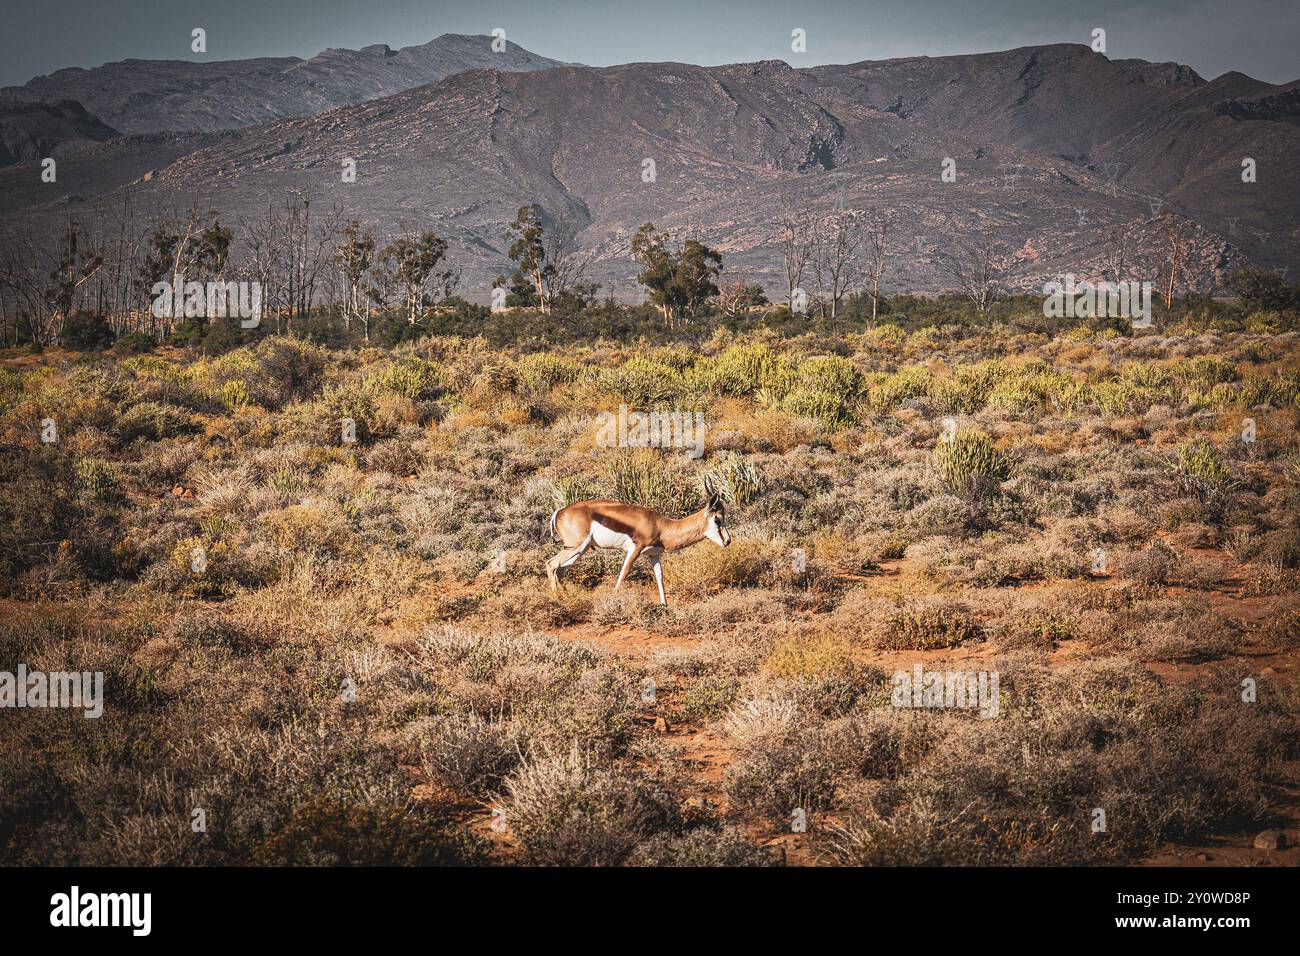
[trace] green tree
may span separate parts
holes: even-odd
[[[515,219],[510,226],[506,237],[513,240],[508,252],[510,259],[516,262],[518,266],[512,281],[512,291],[530,284],[533,290],[532,301],[519,302],[520,305],[537,306],[543,314],[548,313],[550,307],[549,282],[554,270],[548,259],[541,208],[535,203],[520,208]]]
[[[648,289],[651,301],[660,308],[667,326],[672,328],[680,318],[694,318],[707,300],[720,294],[716,281],[723,267],[721,254],[696,239],[687,239],[678,250],[671,248],[667,234],[657,232],[653,223],[645,223],[634,236],[631,245],[631,255],[643,268],[636,280]]]
[[[427,230],[414,237],[400,236],[382,250],[380,256],[381,262],[390,275],[394,286],[398,291],[410,324],[415,325],[430,298],[439,293],[445,298],[454,288],[460,275],[454,270],[441,267],[449,245],[432,230]]]
[[[1246,268],[1233,273],[1227,280],[1227,289],[1240,298],[1245,309],[1249,312],[1264,310],[1268,311],[1300,308],[1300,285],[1287,283],[1282,276],[1270,270],[1253,268]]]
[[[534,287],[521,270],[517,270],[510,276],[499,275],[493,282],[493,288],[507,288],[505,306],[515,308],[533,308],[538,307],[540,300]]]

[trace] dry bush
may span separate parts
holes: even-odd
[[[1273,738],[1289,719],[1275,710],[1252,717],[1231,702],[1236,680],[1190,688],[1163,688],[1139,667],[1113,660],[1064,669],[1017,690],[1023,701],[999,721],[944,721],[946,732],[910,773],[868,798],[833,835],[832,852],[838,861],[860,865],[1017,863],[1024,864],[1105,862],[1149,851],[1164,840],[1192,838],[1218,826],[1247,826],[1264,818],[1266,781],[1276,778],[1278,764],[1293,747]],[[1094,834],[1089,827],[1094,806],[1107,810],[1107,833]]]
[[[703,674],[689,681],[680,699],[680,713],[682,718],[689,721],[716,718],[732,706],[741,691],[741,682],[735,675],[721,673],[717,674]]]
[[[1053,650],[1062,642],[1077,639],[1081,630],[1080,616],[1066,611],[1012,607],[1000,622],[993,635],[999,650],[1003,652],[1030,648],[1046,650]]]
[[[599,655],[587,647],[529,633],[479,635],[448,629],[421,639],[416,660],[453,701],[485,718],[503,714],[514,720],[533,746],[567,746],[576,740],[588,752],[611,757],[624,751],[634,735],[637,696],[629,676],[604,664]]]
[[[257,846],[252,858],[260,866],[466,866],[486,862],[485,848],[480,840],[456,828],[452,820],[424,808],[376,807],[344,803],[327,799],[309,803],[294,810],[289,819]]]
[[[832,739],[824,732],[823,721],[828,716],[841,716],[851,708],[862,690],[857,682],[834,676],[824,679],[783,684],[735,703],[720,725],[737,749],[737,757],[724,773],[724,789],[733,813],[765,822],[769,827],[787,825],[796,808],[810,815],[831,805],[835,792],[835,762],[828,751]]]
[[[576,748],[530,759],[506,780],[506,823],[518,842],[525,861],[535,865],[603,866],[625,863],[640,844],[657,835],[678,832],[685,826],[677,800],[656,781],[627,770],[622,772],[600,765]]]
[[[627,860],[628,865],[658,867],[763,867],[779,865],[779,860],[771,851],[749,843],[741,831],[730,827],[716,829],[700,826],[680,835],[660,834],[642,842]]]
[[[758,587],[763,583],[779,559],[779,551],[763,541],[736,536],[729,547],[721,549],[707,541],[677,554],[666,555],[664,560],[665,588],[670,594],[696,598],[734,588]]]
[[[1139,584],[1162,586],[1168,584],[1174,575],[1179,562],[1177,553],[1168,545],[1163,542],[1158,541],[1142,549],[1121,554],[1116,562],[1116,573],[1127,579]]]
[[[793,680],[824,675],[853,675],[856,670],[848,639],[841,635],[823,632],[806,633],[794,632],[778,639],[763,665],[764,670],[775,677]]]
[[[888,618],[873,636],[874,646],[892,650],[929,650],[955,647],[967,642],[982,639],[984,631],[967,610],[959,605],[939,603],[900,609]]]
[[[431,779],[471,796],[482,797],[497,789],[507,774],[522,760],[520,734],[517,728],[504,720],[486,720],[473,713],[429,719],[411,726],[408,731],[415,737],[420,750],[424,772]]]

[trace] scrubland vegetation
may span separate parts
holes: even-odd
[[[560,336],[561,320],[529,313],[443,315],[410,340],[368,347],[277,335],[240,345],[219,335],[133,354],[7,351],[1,373],[0,666],[105,672],[105,714],[28,710],[0,715],[0,860],[6,863],[309,864],[1066,864],[1140,861],[1164,844],[1271,825],[1296,780],[1300,700],[1294,666],[1300,632],[1300,341],[1295,314],[1203,305],[1160,318],[1155,329],[1053,326],[1013,301],[976,326],[953,304],[899,299],[872,325],[803,326],[779,309],[693,331],[650,331],[635,309],[594,307]],[[599,494],[682,513],[698,506],[704,475],[729,496],[730,549],[704,543],[664,559],[670,606],[659,607],[646,566],[615,594],[616,556],[586,556],[556,595],[545,584],[551,510]],[[671,450],[598,447],[596,415],[619,407],[703,411],[709,432],[701,461]],[[921,663],[927,670],[998,671],[999,713],[892,707],[889,675]],[[806,811],[808,832],[791,836],[793,810]],[[1105,809],[1106,832],[1093,832],[1093,809]]]

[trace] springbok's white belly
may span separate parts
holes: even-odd
[[[591,532],[594,544],[599,548],[625,550],[631,545],[631,536],[606,527],[593,520],[591,527]]]

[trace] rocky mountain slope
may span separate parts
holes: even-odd
[[[0,167],[14,163],[38,161],[49,155],[58,144],[101,142],[119,135],[118,131],[108,126],[86,111],[82,105],[74,101],[51,103],[32,102],[0,96]]]
[[[933,259],[944,244],[989,235],[1019,252],[1026,286],[1063,271],[1088,273],[1121,226],[1139,224],[1138,271],[1153,279],[1160,244],[1151,220],[1170,210],[1194,220],[1196,286],[1208,290],[1227,267],[1249,261],[1265,266],[1300,265],[1300,175],[1295,168],[1300,142],[1290,90],[1232,73],[1209,83],[1184,66],[1109,60],[1083,46],[1057,45],[970,56],[906,59],[797,70],[779,60],[708,68],[666,63],[516,72],[473,70],[391,96],[217,135],[176,134],[151,157],[137,136],[69,149],[59,189],[85,204],[131,180],[134,201],[140,210],[174,210],[202,200],[232,218],[255,215],[290,190],[307,193],[386,233],[430,223],[450,239],[469,294],[482,302],[506,262],[503,232],[519,205],[538,201],[551,217],[567,216],[581,226],[581,242],[597,257],[593,273],[622,298],[638,296],[626,242],[642,222],[699,236],[725,253],[729,270],[781,290],[780,220],[797,208],[895,211],[892,288],[933,289],[945,286]],[[4,209],[62,209],[55,190],[32,188],[33,169],[19,165],[0,172]],[[1242,158],[1255,159],[1257,182],[1241,182]],[[357,161],[356,182],[342,182],[343,160]],[[946,159],[955,162],[955,183],[940,176]]]
[[[490,37],[446,34],[424,44],[394,50],[385,45],[368,46],[360,50],[328,49],[307,60],[294,57],[205,62],[129,59],[89,69],[66,68],[1,91],[22,99],[50,102],[75,100],[112,127],[127,133],[226,129],[309,115],[337,106],[362,102],[433,82],[467,69],[494,69],[504,71],[544,70],[560,64],[508,42],[502,53],[493,53]]]

